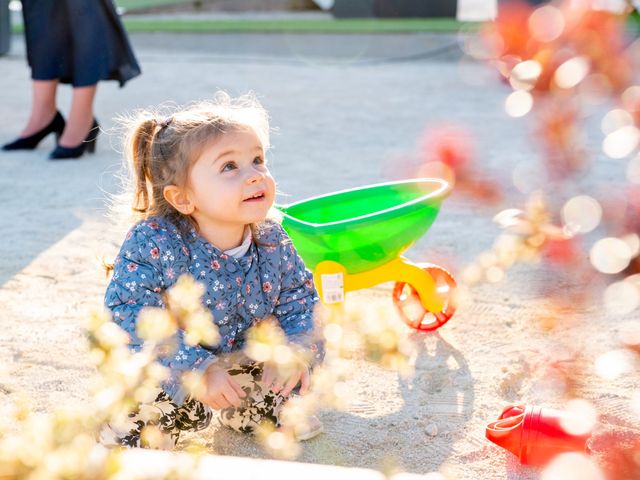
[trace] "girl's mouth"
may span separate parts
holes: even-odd
[[[255,202],[264,200],[265,196],[263,192],[258,192],[260,193],[255,194],[248,198],[244,199],[244,202]]]

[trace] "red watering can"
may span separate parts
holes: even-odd
[[[490,423],[486,429],[486,437],[494,443],[506,449],[516,455],[521,463],[536,466],[542,466],[558,454],[569,452],[584,452],[586,448],[586,443],[591,435],[591,431],[583,434],[576,434],[568,432],[563,426],[563,422],[572,414],[559,410],[531,405],[507,406],[501,414],[498,421]]]

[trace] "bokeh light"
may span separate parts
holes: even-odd
[[[483,269],[479,265],[473,264],[463,270],[462,275],[462,279],[464,283],[471,285],[479,283],[483,277]]]
[[[496,57],[500,49],[499,43],[496,46],[496,41],[499,42],[497,37],[493,42],[486,41],[478,35],[465,32],[459,32],[458,42],[465,54],[479,61],[486,61]]]
[[[562,216],[564,224],[568,227],[569,231],[573,233],[586,233],[595,229],[601,221],[602,215],[602,209],[598,201],[591,197],[584,195],[571,198],[562,208]]]
[[[561,426],[568,434],[579,436],[587,434],[593,430],[597,420],[597,411],[591,403],[583,399],[572,399],[566,403],[565,412],[567,413],[561,419]]]
[[[631,233],[621,237],[621,240],[626,243],[630,250],[631,257],[634,257],[640,254],[640,236],[635,233]]]
[[[156,308],[149,308],[144,310],[140,313],[136,328],[136,332],[140,338],[147,340],[158,341],[163,340],[168,338],[176,332],[177,325],[174,319],[167,310]]]
[[[626,176],[629,182],[636,184],[640,184],[640,155],[637,155],[629,161],[626,172]]]
[[[512,227],[518,227],[522,222],[522,217],[524,216],[524,212],[522,210],[514,208],[510,208],[501,211],[493,217],[493,221],[505,229]],[[531,233],[528,230],[527,233]]]
[[[637,124],[640,119],[640,85],[634,85],[629,87],[625,90],[621,96],[622,105],[634,118]],[[634,42],[635,48],[635,55],[637,55],[637,49],[640,45],[636,42]]]
[[[564,89],[569,89],[575,87],[586,77],[589,72],[589,61],[584,57],[579,56],[568,60],[559,66],[554,75],[554,81],[557,86]]]
[[[616,159],[625,158],[635,151],[640,141],[640,132],[634,125],[629,125],[620,128],[608,134],[603,141],[602,148],[605,154],[611,158]]]
[[[523,60],[518,56],[512,55],[505,55],[495,62],[495,65],[498,71],[504,78],[508,80],[514,67]]]
[[[549,5],[545,5],[535,10],[529,18],[528,24],[531,35],[535,40],[542,42],[551,42],[557,39],[562,33],[565,27],[565,20],[561,11],[556,7]]]
[[[534,60],[527,60],[517,64],[511,71],[509,80],[512,87],[517,90],[529,90],[533,89],[538,78],[542,72],[542,67],[540,63]]]
[[[350,393],[349,387],[346,382],[336,382],[333,386],[333,391],[334,395],[338,398],[349,398],[351,395],[351,391]]]
[[[264,362],[270,359],[272,353],[272,349],[269,345],[260,343],[256,343],[252,348],[251,353],[251,357],[258,362]]]
[[[273,350],[273,360],[278,364],[288,364],[294,360],[294,356],[292,350],[288,346],[284,345],[276,345]]]
[[[342,338],[342,328],[339,324],[335,323],[330,323],[324,327],[324,336],[327,341],[331,343],[338,343]]]
[[[640,292],[637,287],[630,282],[625,280],[625,281],[616,282],[608,286],[604,293],[604,303],[606,310],[610,313],[617,315],[625,315],[630,313],[640,306]]]
[[[595,362],[595,370],[598,376],[606,380],[613,380],[632,370],[634,358],[632,352],[626,349],[616,349],[603,354],[598,357]]]
[[[490,283],[497,283],[503,280],[505,276],[505,273],[503,269],[495,265],[486,269],[485,274],[486,280]]]
[[[618,337],[619,341],[624,345],[630,347],[635,347],[640,346],[640,320],[635,320],[633,321],[628,321],[621,324],[619,328]],[[640,288],[640,283],[636,284],[633,280],[633,277],[640,277],[640,274],[639,274],[626,278],[626,282],[633,283],[638,288]]]
[[[533,108],[533,97],[528,91],[522,90],[516,90],[507,97],[505,103],[505,111],[510,116],[516,118],[525,116]]]
[[[629,264],[631,259],[631,251],[628,245],[621,239],[613,237],[609,237],[600,240],[590,249],[590,260],[595,269],[603,273],[610,274],[615,274],[620,272],[626,268]]]
[[[567,453],[556,456],[550,463],[541,473],[540,480],[605,480],[605,476],[600,469],[590,458],[583,454],[577,453]]]
[[[495,253],[491,251],[487,251],[489,252],[484,252],[479,256],[478,260],[481,266],[485,268],[489,268],[493,266],[497,263],[497,257]]]
[[[601,121],[601,128],[604,134],[608,135],[621,128],[626,126],[633,125],[633,118],[629,112],[625,110],[621,109],[613,109],[606,114]]]
[[[274,450],[280,450],[284,448],[286,444],[286,439],[285,435],[281,432],[276,431],[270,434],[267,441],[270,448]]]

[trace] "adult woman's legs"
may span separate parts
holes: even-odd
[[[58,80],[32,80],[32,105],[30,117],[26,126],[21,133],[19,137],[27,137],[41,130],[50,124],[57,112],[56,103],[56,93],[58,84]]]
[[[68,148],[76,147],[84,141],[93,124],[94,118],[93,104],[97,88],[97,85],[73,88],[71,107],[63,133],[59,141],[59,145]]]
[[[30,116],[27,124],[18,138],[13,141],[1,146],[2,151],[23,150],[33,150],[46,137],[52,133],[56,134],[56,137],[60,136],[65,126],[65,121],[61,114],[57,112],[56,105],[56,93],[58,80],[33,80],[32,87],[32,106]]]

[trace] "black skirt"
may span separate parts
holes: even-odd
[[[127,81],[140,74],[140,69],[132,50],[122,24],[111,0],[22,0],[28,60],[34,80],[58,80],[63,83],[69,83],[76,87],[91,86],[102,80],[117,80],[122,87]]]

